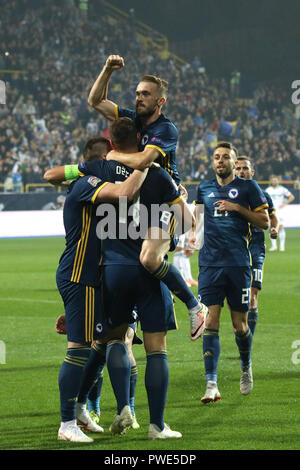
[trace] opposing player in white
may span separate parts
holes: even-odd
[[[279,231],[280,251],[285,251],[285,247],[286,233],[284,226],[283,210],[285,206],[292,202],[295,198],[293,194],[285,187],[280,184],[279,177],[271,174],[270,181],[270,186],[266,190],[271,197],[273,201],[274,206],[276,209],[276,213],[280,223],[279,227]],[[268,251],[277,251],[277,240],[271,238],[272,247]]]

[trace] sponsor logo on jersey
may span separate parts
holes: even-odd
[[[86,181],[91,185],[91,186],[96,187],[97,185],[101,180],[99,178],[92,176]]]
[[[228,193],[228,194],[231,199],[235,199],[238,195],[239,193],[237,189],[236,188],[232,188]]]
[[[102,323],[97,323],[96,327],[96,331],[99,333],[101,333],[103,331],[103,327]]]

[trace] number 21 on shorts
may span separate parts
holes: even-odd
[[[251,288],[243,288],[242,291],[242,304],[248,304],[250,300],[250,296]]]

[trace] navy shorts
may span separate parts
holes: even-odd
[[[67,338],[69,342],[88,343],[98,339],[102,339],[109,333],[109,328],[103,314],[101,289],[98,287],[93,287],[61,279],[57,276],[56,280],[58,289],[63,300],[65,309]]]
[[[108,322],[111,327],[115,327],[123,323],[130,323],[130,318],[135,307],[138,312],[138,317],[141,326],[141,330],[148,332],[162,332],[178,328],[177,327],[172,297],[168,288],[149,273],[140,265],[111,265],[103,267],[103,282],[104,302],[105,312],[109,319]]]
[[[233,310],[239,312],[245,312],[249,311],[251,286],[251,267],[205,267],[201,266],[198,279],[198,292],[201,298],[201,302],[208,306],[215,305],[223,306],[226,297],[229,307]]]

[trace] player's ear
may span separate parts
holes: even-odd
[[[165,104],[166,100],[166,98],[162,97],[158,100],[158,105],[161,106],[163,106]]]
[[[252,176],[254,176],[255,172],[255,170],[252,170],[251,174],[252,172]]]

